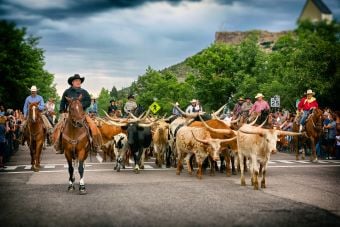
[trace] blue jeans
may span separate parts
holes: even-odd
[[[309,110],[305,111],[307,110],[303,111],[303,112],[300,122],[301,125],[304,125],[306,120],[309,113]]]

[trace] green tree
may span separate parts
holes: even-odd
[[[25,98],[30,94],[29,88],[33,85],[37,86],[39,90],[39,94],[46,100],[50,97],[54,97],[58,98],[55,86],[53,83],[54,76],[48,72],[43,68],[45,64],[44,59],[44,49],[38,48],[39,38],[31,36],[26,34],[26,28],[17,28],[15,24],[1,19],[0,24],[0,99],[4,104],[8,108],[22,109]],[[15,91],[15,95],[13,95],[13,91]]]
[[[107,112],[108,108],[108,107],[110,104],[109,102],[111,98],[110,93],[107,89],[103,88],[102,88],[100,92],[98,99],[97,97],[98,114],[100,116],[105,116],[104,111]]]

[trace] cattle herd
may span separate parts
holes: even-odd
[[[144,167],[144,158],[151,154],[156,157],[156,163],[160,169],[164,163],[167,168],[172,166],[177,167],[176,174],[179,176],[183,168],[184,159],[189,174],[193,174],[193,165],[197,164],[197,177],[201,180],[205,162],[209,163],[211,174],[214,174],[216,161],[220,160],[221,163],[220,168],[225,167],[227,176],[231,176],[231,173],[236,175],[236,168],[241,174],[241,185],[246,185],[245,181],[244,172],[247,168],[248,162],[251,179],[251,183],[255,189],[259,189],[258,176],[262,176],[261,185],[261,189],[266,187],[265,179],[268,162],[272,153],[276,151],[276,145],[280,136],[285,135],[295,136],[301,134],[292,132],[278,130],[274,128],[263,128],[262,125],[255,125],[255,121],[241,124],[239,121],[235,121],[231,124],[219,119],[218,116],[223,107],[210,115],[209,120],[202,120],[200,113],[191,114],[189,115],[182,112],[182,116],[178,117],[174,116],[160,118],[150,117],[148,112],[138,117],[132,114],[127,118],[113,118],[108,115],[103,118],[97,117],[95,120],[103,138],[103,144],[101,148],[104,154],[103,161],[106,161],[108,155],[112,161],[115,161],[114,169],[118,171],[128,165],[130,156],[132,156],[134,161],[134,169],[135,173],[139,173]],[[196,160],[194,164],[192,160]]]

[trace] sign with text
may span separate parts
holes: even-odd
[[[272,107],[279,108],[280,106],[280,96],[276,95],[275,96],[271,98],[270,102],[270,106]]]

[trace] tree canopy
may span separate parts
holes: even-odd
[[[51,97],[57,98],[56,86],[53,84],[54,76],[44,69],[44,50],[38,47],[39,42],[39,38],[27,34],[25,28],[17,28],[15,24],[11,22],[0,20],[0,98],[0,102],[7,108],[22,109],[25,99],[30,93],[29,89],[32,85],[36,85],[39,89],[38,94],[42,96],[45,100]]]
[[[316,97],[321,107],[328,107],[339,110],[339,103],[337,99],[340,83],[340,27],[338,22],[327,23],[323,22],[313,23],[306,21],[298,25],[297,29],[279,38],[271,50],[264,50],[258,43],[258,32],[249,35],[240,45],[233,45],[216,42],[184,62],[191,68],[188,72],[185,81],[179,82],[176,75],[169,70],[163,71],[156,71],[148,67],[145,74],[139,77],[130,88],[133,93],[137,94],[137,101],[144,106],[148,106],[156,99],[162,108],[159,114],[170,113],[171,103],[178,101],[182,106],[188,105],[191,98],[198,98],[206,110],[214,110],[231,100],[231,106],[240,97],[250,97],[254,100],[255,93],[263,93],[268,101],[272,97],[279,95],[281,99],[281,108],[295,110],[295,101],[303,96],[307,89],[311,89],[316,92]]]

